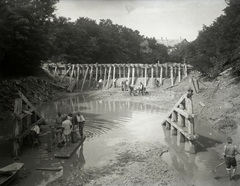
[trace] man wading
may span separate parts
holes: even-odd
[[[84,115],[79,114],[81,113],[79,112],[78,111],[76,116],[74,116],[73,121],[75,125],[78,125],[79,129],[79,133],[81,136],[82,139],[83,137],[83,131],[85,120],[83,116]]]
[[[232,141],[231,137],[228,137],[227,139],[227,143],[224,147],[224,156],[226,164],[226,169],[230,180],[233,179],[234,179],[235,171],[236,173],[237,164],[235,156],[238,154],[239,154],[237,148],[237,146],[233,144],[232,145]],[[233,167],[232,174],[231,176],[231,166]]]

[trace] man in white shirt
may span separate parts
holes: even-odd
[[[32,147],[34,143],[37,139],[37,141],[40,145],[41,143],[39,140],[38,136],[40,132],[40,126],[39,125],[41,124],[36,124],[38,125],[34,125],[31,129],[29,134],[32,145]]]
[[[73,120],[75,125],[78,125],[79,129],[79,133],[81,136],[82,139],[83,137],[83,130],[85,122],[85,118],[81,114],[80,112],[77,112],[77,115],[73,117],[75,118]]]

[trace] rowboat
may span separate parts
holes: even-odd
[[[19,171],[23,168],[24,164],[25,163],[13,163],[0,169],[0,186],[7,186],[16,176]]]

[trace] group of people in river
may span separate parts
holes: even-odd
[[[67,115],[68,114],[63,114],[62,116],[61,112],[58,112],[55,122],[55,126],[58,131],[57,133],[58,141],[58,147],[60,147],[66,144],[66,146],[70,146],[71,141],[74,142],[76,141],[77,136],[76,136],[78,131],[82,139],[83,137],[83,130],[85,122],[85,119],[83,115],[79,112],[78,112],[75,114],[70,113]]]

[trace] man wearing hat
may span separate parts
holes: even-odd
[[[238,154],[239,154],[237,148],[237,146],[232,143],[232,138],[230,137],[227,138],[227,143],[224,147],[224,156],[226,164],[226,169],[230,180],[233,179],[234,179],[235,171],[236,173],[237,164],[235,156]],[[232,174],[231,176],[231,166],[233,167]]]

